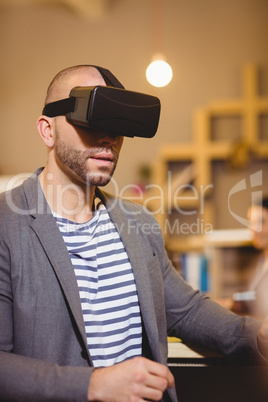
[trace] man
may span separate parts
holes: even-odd
[[[161,235],[155,229],[148,233],[148,228],[155,228],[155,220],[138,205],[117,200],[97,189],[108,183],[113,173],[124,138],[105,131],[93,130],[70,123],[63,114],[50,118],[44,113],[37,121],[38,130],[48,150],[47,164],[19,187],[2,196],[0,202],[1,219],[0,246],[0,400],[25,401],[133,401],[152,400],[177,401],[173,377],[167,367],[167,335],[180,337],[185,341],[228,355],[232,354],[253,356],[258,354],[258,347],[265,351],[268,334],[266,322],[262,325],[250,318],[241,318],[229,312],[189,287],[176,272],[167,257]],[[106,70],[89,66],[77,66],[59,73],[49,87],[45,104],[68,98],[71,89],[77,86],[88,87],[113,85]]]

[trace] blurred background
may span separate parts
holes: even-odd
[[[115,176],[117,191],[136,184],[145,192],[142,186],[155,183],[166,191],[167,173],[172,171],[179,184],[189,184],[199,191],[190,197],[182,199],[182,205],[191,210],[180,217],[189,229],[175,235],[205,235],[206,231],[240,229],[246,226],[246,213],[251,201],[250,177],[260,171],[262,177],[253,183],[260,193],[268,191],[266,176],[268,164],[268,0],[187,0],[0,0],[0,45],[1,53],[0,76],[0,110],[1,124],[0,147],[0,175],[9,176],[24,172],[31,172],[46,162],[46,150],[36,130],[36,121],[41,112],[47,86],[57,72],[66,67],[78,64],[93,64],[103,66],[111,70],[128,89],[153,94],[161,99],[162,109],[158,132],[153,139],[126,139]],[[174,71],[171,83],[164,87],[154,87],[146,80],[145,71],[155,54],[161,52]],[[200,246],[178,245],[176,236],[173,244],[166,232],[167,200],[160,199],[161,207],[148,203],[161,224],[172,252],[183,249],[199,250]],[[243,108],[234,106],[233,100],[245,99],[247,93],[254,94],[247,104],[257,120],[255,127],[250,117],[243,120]],[[234,195],[231,203],[230,194],[237,183],[241,183],[239,190],[241,197]],[[200,186],[211,188],[205,194],[200,195]],[[182,181],[192,164],[195,170]],[[264,99],[264,106],[258,109],[258,98]],[[243,193],[245,183],[249,193]],[[169,209],[174,209],[174,198]],[[197,215],[193,216],[192,211],[198,209]],[[129,196],[136,196],[133,190]]]

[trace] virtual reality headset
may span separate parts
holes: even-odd
[[[130,91],[112,86],[104,86],[82,87],[75,87],[70,91],[69,98],[47,104],[44,108],[42,114],[51,117],[66,115],[68,122],[75,125],[98,130],[105,131],[111,134],[129,137],[139,137],[150,138],[154,136],[157,130],[160,116],[160,102],[158,98],[153,96],[137,92]]]

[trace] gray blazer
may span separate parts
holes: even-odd
[[[91,359],[88,350],[81,307],[75,274],[64,242],[42,192],[36,172],[20,186],[0,196],[0,319],[0,400],[27,401],[86,401],[88,384],[92,370]],[[185,341],[225,354],[245,354],[249,355],[257,353],[256,336],[260,324],[252,319],[238,317],[225,310],[198,292],[191,289],[176,272],[167,256],[158,225],[152,216],[141,206],[112,197],[97,190],[105,204],[112,220],[118,229],[130,259],[135,277],[144,328],[144,346],[144,355],[152,357],[155,361],[167,364],[167,335],[180,337]],[[176,400],[175,389],[170,389],[165,395],[165,400]]]

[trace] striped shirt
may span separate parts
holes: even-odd
[[[68,250],[77,280],[87,338],[88,347],[94,366],[99,367],[109,366],[141,354],[142,336],[141,318],[135,282],[130,262],[127,254],[118,232],[111,220],[104,205],[98,199],[94,215],[87,223],[78,224],[53,213]]]

